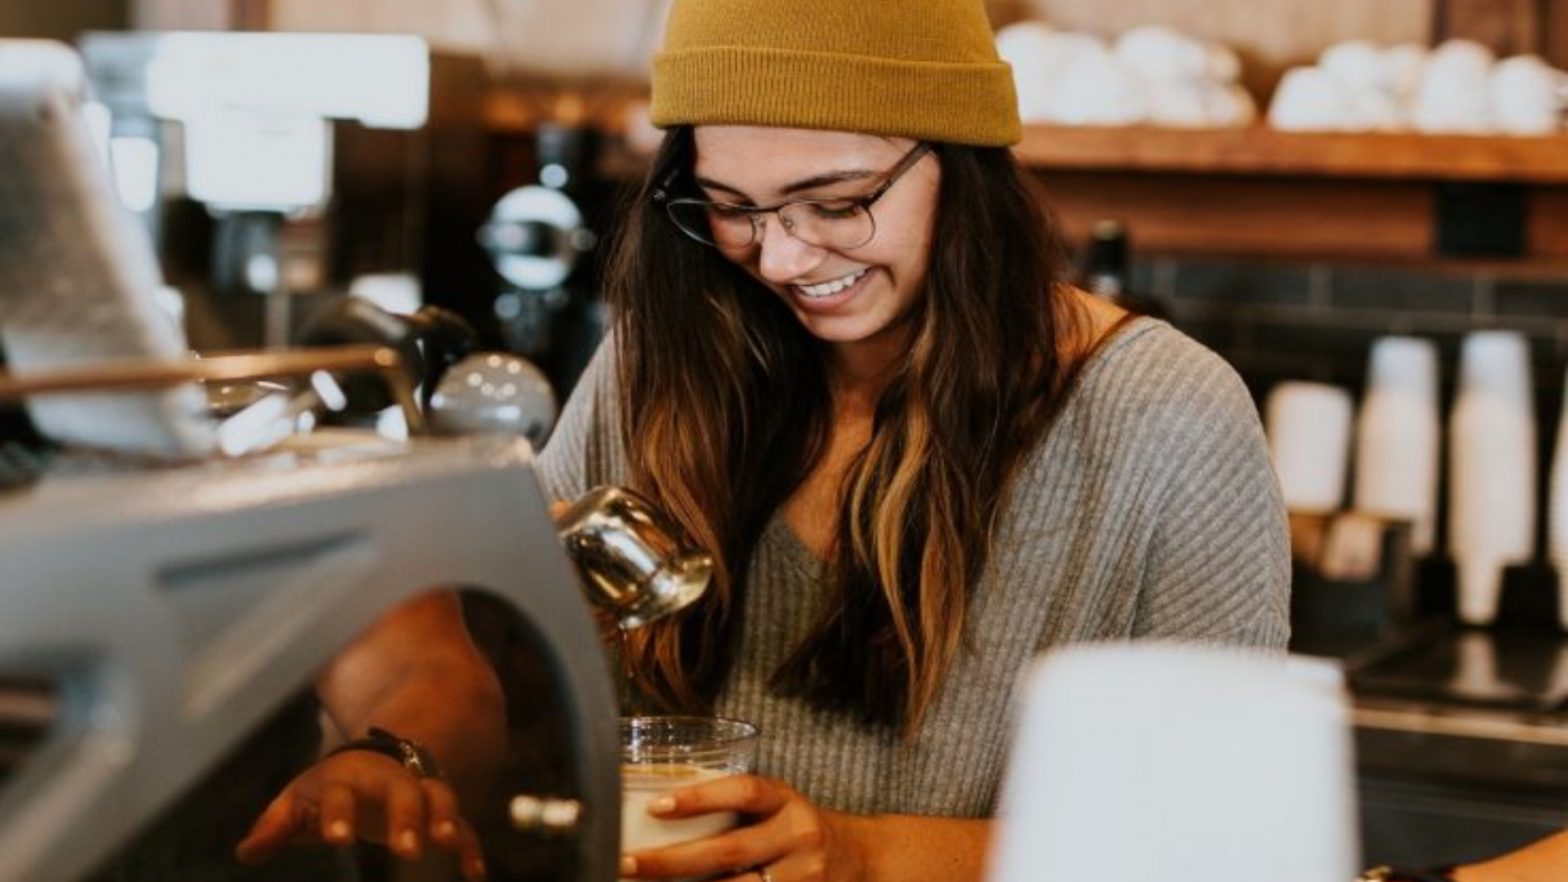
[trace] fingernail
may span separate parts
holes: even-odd
[[[405,852],[411,853],[418,850],[419,844],[417,834],[411,830],[406,830],[398,837],[398,842],[399,848]]]
[[[637,871],[637,861],[633,858],[623,856],[619,862],[619,871],[620,875],[625,876],[635,875]]]
[[[329,837],[333,840],[339,842],[345,841],[350,838],[351,832],[350,824],[343,820],[338,820],[331,823],[329,827]]]
[[[467,866],[467,872],[470,878],[477,879],[483,879],[485,875],[485,866],[483,861],[477,858],[470,861]]]
[[[676,800],[674,796],[668,795],[664,795],[655,798],[648,803],[648,807],[651,812],[658,813],[663,813],[673,810],[676,806]]]
[[[456,836],[456,829],[455,824],[449,821],[444,821],[438,824],[435,832],[437,836],[443,839],[450,839]]]

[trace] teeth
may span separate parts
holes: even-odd
[[[816,298],[826,297],[841,292],[856,283],[868,270],[863,269],[854,273],[839,279],[812,286],[796,286],[796,288],[806,296]]]

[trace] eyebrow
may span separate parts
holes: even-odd
[[[882,172],[869,170],[856,170],[827,173],[815,176],[787,185],[780,191],[781,195],[790,196],[804,191],[846,182],[866,180],[876,178]],[[702,188],[721,191],[745,199],[749,199],[748,195],[731,186],[698,176],[693,179]]]

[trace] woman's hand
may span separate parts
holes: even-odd
[[[350,750],[327,757],[295,778],[261,815],[234,853],[241,863],[254,864],[269,860],[291,843],[322,842],[346,847],[360,840],[385,844],[398,857],[411,861],[420,859],[427,844],[456,854],[465,880],[481,880],[486,877],[479,840],[470,825],[460,816],[456,797],[447,783],[435,778],[417,779],[390,757],[366,750]]]
[[[710,877],[727,882],[858,882],[864,879],[864,865],[851,831],[851,816],[819,808],[782,781],[740,774],[676,791],[649,804],[656,818],[677,819],[713,812],[739,812],[745,825],[711,838],[623,855],[620,875],[639,878]]]

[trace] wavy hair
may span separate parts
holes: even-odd
[[[844,477],[826,594],[808,633],[774,674],[772,688],[863,720],[913,733],[936,699],[946,673],[963,649],[967,614],[1013,474],[1042,437],[1065,394],[1070,367],[1063,353],[1079,318],[1060,282],[1065,250],[1008,150],[937,144],[941,178],[928,278],[908,317],[912,343],[875,406],[872,435]],[[825,453],[831,419],[824,344],[804,330],[782,301],[717,252],[684,236],[663,215],[655,190],[690,191],[695,148],[691,129],[670,131],[618,239],[608,278],[621,396],[622,424],[632,486],[660,503],[718,558],[716,580],[707,597],[686,614],[627,635],[626,660],[642,691],[669,709],[710,709],[730,665],[749,561],[763,529]]]

